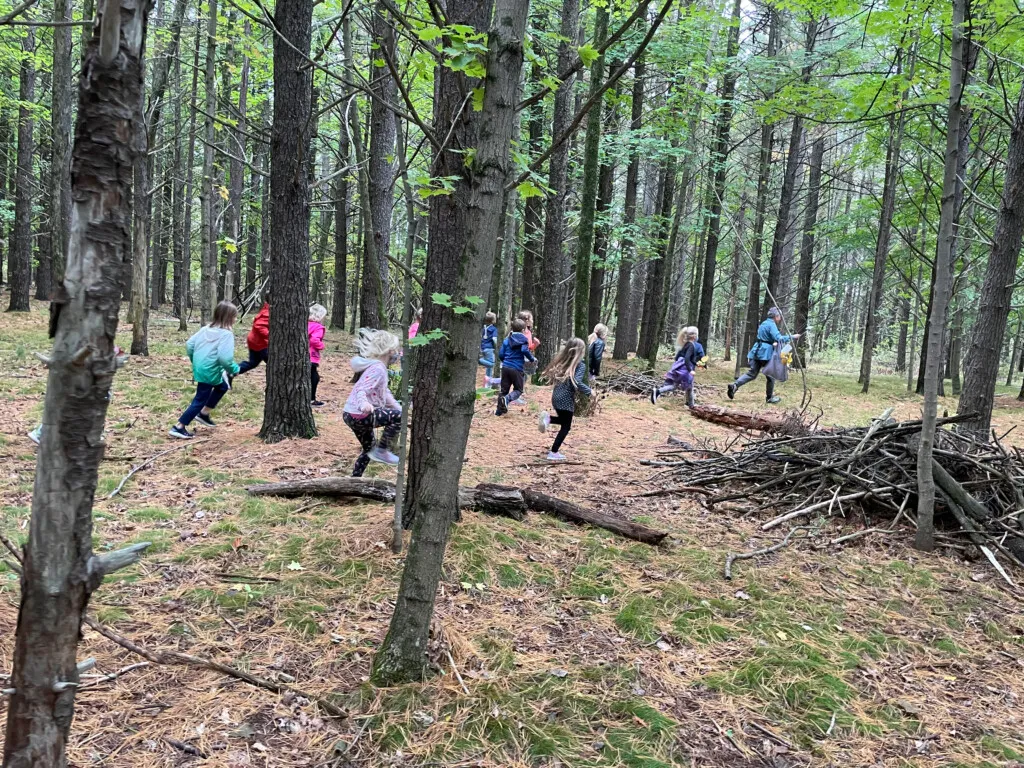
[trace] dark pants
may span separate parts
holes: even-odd
[[[317,389],[320,381],[319,368],[319,363],[310,363],[311,375],[311,401],[317,401]]]
[[[769,361],[753,359],[748,371],[739,377],[735,382],[736,390],[754,380],[758,376]],[[774,379],[766,376],[766,400],[770,400],[774,394],[774,387],[775,383]]]
[[[195,397],[189,406],[179,419],[180,423],[185,426],[191,423],[203,408],[214,409],[228,390],[227,384],[221,383],[217,385],[198,383]]]
[[[555,410],[557,415],[550,417],[550,423],[559,425],[560,427],[551,449],[551,453],[557,453],[562,445],[570,430],[573,423],[574,411]]]
[[[244,361],[239,364],[239,372],[235,375],[240,375],[259,366],[260,363],[265,363],[268,358],[268,349],[257,351],[251,349],[247,350],[249,355],[248,360]]]
[[[601,360],[590,360],[589,370],[590,376],[596,378],[600,376]]]
[[[501,375],[501,386],[500,393],[501,397],[508,396],[508,402],[511,402],[519,398],[523,393],[525,378],[523,371],[508,367],[503,367]]]
[[[360,418],[348,413],[343,414],[343,420],[352,430],[360,444],[362,452],[356,461],[353,470],[352,477],[361,477],[370,461],[369,454],[376,446],[385,451],[391,442],[397,435],[400,429],[401,411],[389,409],[376,409],[373,414]],[[384,427],[380,441],[375,441],[375,427]]]

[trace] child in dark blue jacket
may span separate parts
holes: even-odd
[[[518,318],[512,322],[510,335],[504,340],[498,353],[502,366],[500,392],[497,405],[496,414],[500,416],[506,414],[508,410],[508,404],[522,396],[524,385],[524,365],[526,361],[535,362],[536,360],[529,348],[529,341],[523,332],[526,328],[525,322]]]
[[[495,325],[497,317],[495,313],[489,312],[485,315],[481,338],[481,347],[479,363],[485,369],[485,386],[492,385],[492,374],[495,361],[495,356],[497,345],[497,329]]]

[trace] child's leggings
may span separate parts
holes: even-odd
[[[371,415],[360,417],[346,412],[343,416],[343,420],[352,430],[360,444],[362,452],[356,461],[353,470],[352,477],[361,477],[370,461],[369,453],[376,447],[386,451],[391,441],[397,436],[400,429],[401,410],[377,408]],[[375,441],[375,427],[384,427],[379,443]]]
[[[559,425],[560,427],[551,449],[551,453],[557,453],[561,447],[571,428],[574,415],[573,411],[556,410],[556,415],[550,418],[550,423]]]
[[[311,375],[311,401],[317,401],[317,394],[318,384],[320,383],[319,364],[315,363],[310,363]]]

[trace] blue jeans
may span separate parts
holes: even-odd
[[[260,363],[266,363],[268,359],[268,349],[256,351],[248,349],[248,360],[244,361],[239,364],[239,373],[236,375],[240,375],[259,366]]]
[[[228,390],[227,384],[221,383],[217,385],[198,383],[195,396],[191,403],[178,421],[184,426],[190,424],[200,412],[204,408],[214,409]]]
[[[485,368],[485,374],[488,378],[492,377],[493,368],[495,363],[495,354],[493,349],[489,350],[482,350],[478,363]]]

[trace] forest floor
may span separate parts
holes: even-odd
[[[990,566],[944,550],[925,556],[910,549],[910,532],[863,539],[845,548],[794,545],[770,557],[738,562],[733,582],[721,577],[725,554],[775,544],[783,533],[762,534],[758,520],[709,512],[690,499],[637,498],[652,487],[653,469],[640,465],[673,435],[691,441],[730,432],[692,419],[679,398],[666,398],[656,408],[639,398],[609,395],[595,417],[578,421],[564,449],[573,463],[555,466],[541,462],[551,440],[537,432],[536,417],[550,391],[530,387],[527,406],[498,421],[491,400],[478,400],[463,481],[527,485],[671,531],[658,549],[533,513],[522,523],[467,512],[453,532],[435,615],[443,673],[422,684],[378,691],[366,682],[372,655],[386,632],[402,561],[388,550],[391,509],[379,504],[248,497],[245,488],[254,482],[348,473],[358,450],[340,415],[348,388],[349,337],[329,332],[316,439],[265,446],[255,438],[262,415],[264,368],[239,379],[217,413],[220,426],[180,449],[165,433],[193,394],[177,322],[158,314],[151,319],[151,358],[131,360],[116,378],[95,512],[95,545],[100,551],[143,540],[154,543],[139,565],[115,576],[95,594],[89,609],[99,621],[144,647],[209,657],[329,698],[351,713],[344,721],[325,719],[308,700],[262,690],[213,672],[151,664],[129,669],[112,682],[89,677],[78,695],[69,758],[73,765],[133,766],[536,766],[656,768],[662,766],[1024,766],[1024,611]],[[7,535],[25,541],[36,450],[25,436],[40,417],[46,373],[31,354],[48,348],[44,307],[0,318],[0,524]],[[898,417],[915,418],[920,407],[897,378],[878,376],[870,396],[859,395],[854,376],[816,366],[807,376],[824,424],[858,425],[892,405]],[[0,564],[0,673],[9,672],[17,614],[18,578]],[[96,675],[118,672],[143,660],[86,628],[79,657],[96,656]],[[721,363],[700,378],[718,393],[703,399],[722,403],[732,364]],[[995,423],[1004,432],[1024,414],[1013,397],[999,397]],[[177,448],[131,478],[113,500],[106,498],[132,467],[168,448]],[[764,407],[760,381],[740,392],[735,407]],[[781,391],[786,406],[800,402],[798,373]],[[837,519],[829,530],[858,530],[864,521]],[[376,466],[370,474],[393,478],[393,470]],[[238,355],[243,355],[245,327],[239,327]]]

